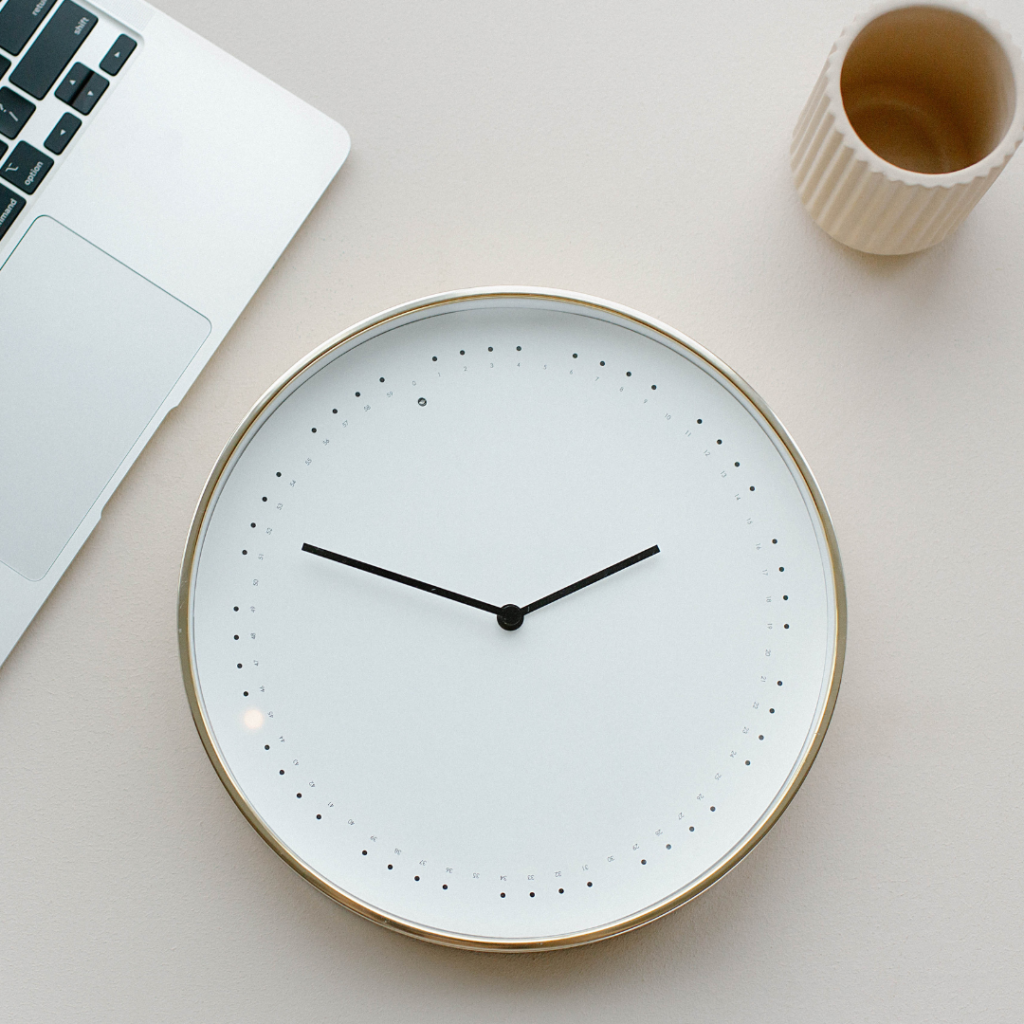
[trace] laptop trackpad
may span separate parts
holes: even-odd
[[[0,560],[30,580],[42,579],[211,331],[207,319],[53,219],[39,216],[0,270]]]

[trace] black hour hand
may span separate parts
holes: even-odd
[[[503,628],[512,631],[521,627],[525,615],[565,597],[654,555],[660,552],[660,548],[655,545],[586,577],[568,586],[524,606],[506,605],[499,610],[497,616],[499,625]]]
[[[524,615],[536,610],[623,570],[660,552],[659,546],[655,545],[634,555],[620,561],[600,571],[590,575],[570,585],[529,604],[521,608]]]

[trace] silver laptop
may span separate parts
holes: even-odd
[[[179,402],[348,155],[349,140],[345,129],[140,0],[1,0],[0,5],[0,663],[5,659],[95,525],[106,502],[167,412]]]

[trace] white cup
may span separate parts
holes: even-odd
[[[833,48],[794,132],[790,158],[800,198],[817,224],[838,241],[861,251],[879,254],[902,254],[922,250],[942,240],[964,219],[1005,166],[1024,136],[1024,63],[1008,35],[988,19],[957,4],[938,0],[926,4],[886,3],[871,10],[846,28]]]

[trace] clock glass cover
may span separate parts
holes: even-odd
[[[383,313],[325,344],[274,386],[246,419],[216,465],[196,513],[182,569],[179,622],[185,685],[201,737],[227,789],[261,836],[310,882],[363,916],[421,938],[482,950],[540,949],[592,941],[636,927],[680,905],[722,876],[773,825],[806,774],[823,737],[838,690],[845,633],[845,605],[839,558],[825,505],[798,451],[764,404],[732,371],[683,335],[623,307],[564,293],[504,289],[442,295]]]

